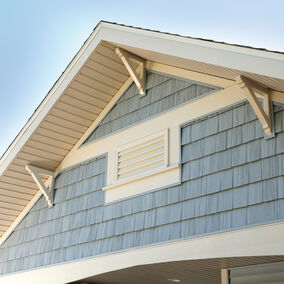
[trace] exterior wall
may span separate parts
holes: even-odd
[[[188,229],[196,234],[229,229],[237,227],[249,226],[259,223],[263,223],[283,218],[283,212],[282,208],[284,193],[284,143],[283,122],[284,114],[283,110],[275,114],[276,132],[276,137],[268,140],[263,138],[263,130],[249,104],[246,103],[229,109],[216,115],[212,115],[184,126],[182,130],[182,188],[186,199],[191,198],[187,202],[188,211],[185,215],[189,218],[199,217],[188,221]]]
[[[243,103],[181,126],[182,183],[179,185],[156,190],[108,204],[104,202],[104,193],[101,189],[105,185],[106,175],[106,156],[101,156],[73,166],[60,173],[56,179],[55,206],[48,209],[45,200],[41,198],[0,249],[1,262],[0,270],[2,274],[93,256],[169,241],[193,237],[283,220],[284,214],[284,109],[275,108],[275,137],[268,140],[263,139],[263,131],[248,103]]]
[[[195,98],[201,96],[218,89],[218,88],[203,84],[188,80],[183,80],[152,72],[147,72],[146,89],[147,94],[141,98],[134,82],[120,98],[109,113],[105,117],[86,140],[84,143],[88,143],[94,140],[135,124],[151,117]]]

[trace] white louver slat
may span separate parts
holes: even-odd
[[[125,145],[119,148],[117,152],[117,157],[116,180],[119,181],[123,179],[135,178],[135,177],[157,169],[167,167],[168,163],[168,130],[166,129],[154,134],[135,141],[131,143]]]

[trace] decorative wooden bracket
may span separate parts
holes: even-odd
[[[269,89],[257,84],[249,79],[243,76],[239,76],[235,79],[241,89],[245,94],[251,106],[259,120],[267,136],[271,136],[273,134],[272,131],[272,124],[271,111],[270,96]],[[256,95],[256,92],[262,95],[263,105],[263,107],[261,104],[258,99]]]
[[[135,83],[139,91],[141,97],[146,95],[146,91],[145,87],[146,83],[146,61],[142,58],[134,54],[122,49],[117,47],[115,50],[117,55],[119,56]],[[138,67],[135,67],[133,63],[139,63]]]
[[[53,205],[54,185],[54,173],[51,171],[37,167],[30,165],[26,165],[25,167],[28,172],[29,172],[41,191],[43,191],[42,192],[46,199],[48,204],[48,207],[52,207]],[[51,181],[49,186],[48,187],[44,184],[39,175],[40,174],[46,176],[51,177]]]

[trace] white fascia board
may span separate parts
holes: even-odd
[[[159,32],[145,30],[136,28],[128,27],[107,23],[103,23],[104,39],[116,43],[121,44],[165,54],[186,59],[198,61],[205,63],[212,64],[224,67],[238,70],[272,77],[280,79],[284,79],[284,54],[280,54],[251,48],[241,47],[226,44],[211,42],[204,40],[193,39],[175,35],[171,35]]]
[[[56,102],[63,93],[66,88],[85,62],[102,39],[103,35],[101,29],[102,24],[100,23],[91,35],[67,68],[61,76],[58,81],[54,86],[24,127],[13,142],[9,147],[2,157],[0,161],[0,177],[27,141]]]
[[[166,262],[216,258],[261,256],[284,255],[284,241],[283,237],[284,231],[284,223],[280,222],[274,224],[266,225],[216,234],[173,242],[169,242],[135,249],[131,249],[101,256],[87,258],[71,262],[44,267],[24,272],[16,273],[0,277],[0,282],[5,284],[22,283],[35,283],[48,284],[67,283],[96,275],[139,265],[143,265]]]

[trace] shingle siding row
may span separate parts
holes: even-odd
[[[0,273],[4,274],[82,258],[171,241],[183,239],[266,223],[284,220],[284,110],[276,106],[274,115],[275,127],[275,137],[268,140],[263,139],[263,130],[253,111],[247,103],[243,103],[183,125],[181,129],[181,150],[182,184],[152,191],[108,204],[104,203],[104,193],[102,189],[106,182],[106,155],[96,157],[64,170],[56,177],[54,207],[48,208],[45,199],[41,198],[2,246],[0,250]],[[130,98],[121,97],[121,102]]]
[[[94,130],[84,143],[88,143],[122,129],[130,126],[159,114],[177,106],[218,89],[219,88],[198,83],[194,81],[177,79],[160,74],[159,73],[147,72],[146,89],[146,96],[141,98],[134,82],[120,98],[111,110]]]

